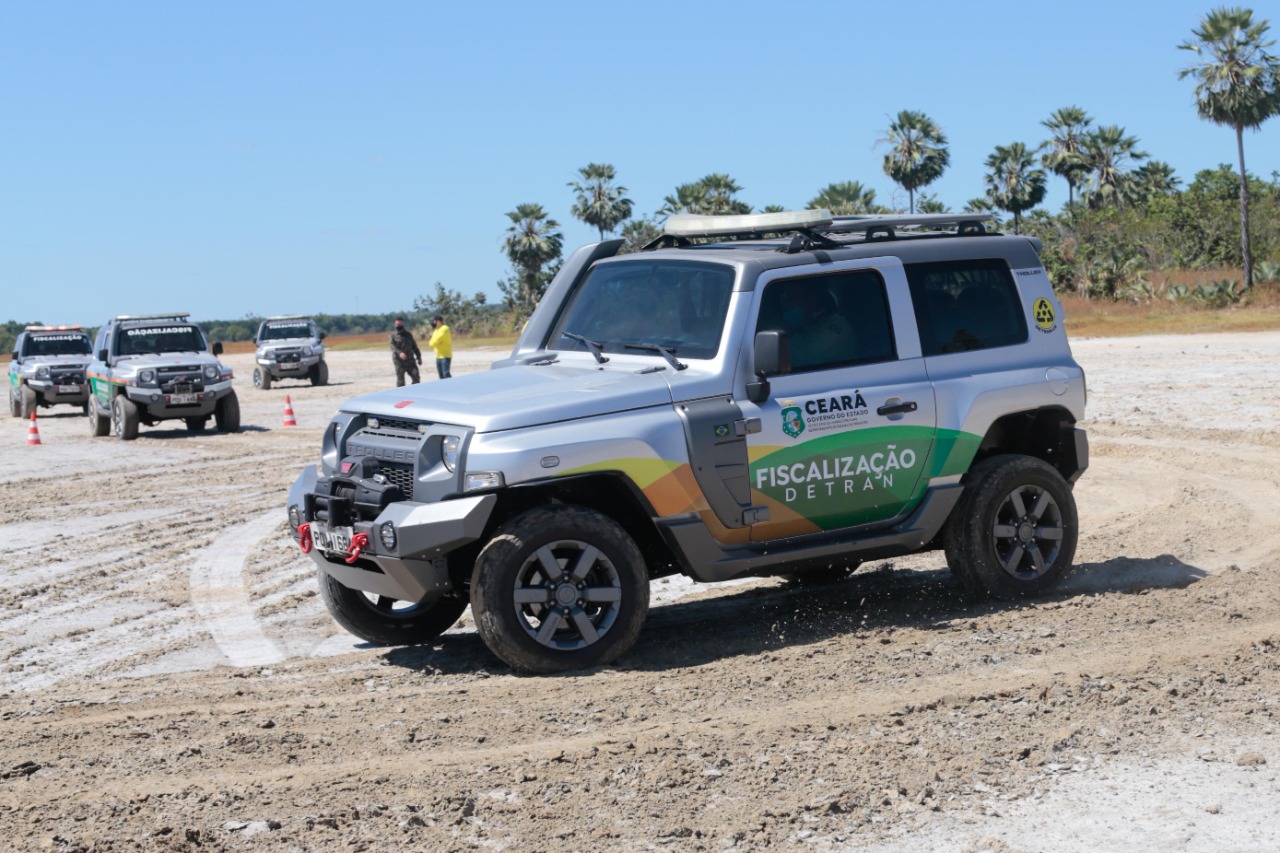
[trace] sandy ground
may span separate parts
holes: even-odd
[[[249,384],[250,356],[234,356],[245,429],[235,436],[146,427],[135,443],[90,438],[84,419],[67,407],[39,419],[42,447],[26,447],[26,422],[0,420],[0,848],[61,850],[748,849],[801,846],[818,850],[1273,850],[1279,848],[1280,556],[1280,333],[1075,341],[1074,350],[1088,372],[1092,466],[1076,488],[1082,531],[1076,570],[1056,597],[1020,606],[968,605],[956,594],[940,553],[874,564],[844,583],[816,588],[771,580],[703,588],[673,579],[655,584],[655,605],[638,645],[615,666],[561,677],[518,677],[486,652],[466,620],[433,645],[402,650],[365,646],[335,629],[317,598],[311,568],[284,536],[282,501],[299,468],[315,460],[321,428],[343,398],[390,384],[391,366],[382,352],[334,353],[331,387],[287,383],[260,393]],[[484,369],[494,353],[460,353],[454,372]],[[300,426],[281,426],[286,393]]]

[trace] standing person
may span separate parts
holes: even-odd
[[[431,321],[433,329],[428,345],[436,352],[436,365],[439,379],[451,378],[452,345],[450,328],[444,323],[444,318],[440,315],[435,315]]]
[[[405,386],[405,375],[407,371],[414,385],[420,382],[419,366],[422,360],[420,351],[411,332],[406,329],[403,318],[396,318],[394,322],[394,330],[390,336],[389,344],[392,354],[397,380],[397,387]]]

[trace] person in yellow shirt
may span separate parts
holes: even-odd
[[[437,372],[439,379],[451,378],[452,342],[451,330],[444,322],[444,318],[440,315],[435,315],[431,322],[433,329],[428,344],[435,352]]]

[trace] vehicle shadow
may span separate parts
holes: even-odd
[[[147,428],[139,431],[138,439],[161,440],[174,440],[193,437],[222,435],[214,427],[208,427],[199,431],[192,431],[183,426],[166,429],[162,427]],[[236,431],[240,433],[248,433],[271,432],[274,428],[249,424],[244,424]]]
[[[1118,557],[1102,562],[1077,565],[1052,595],[1024,602],[972,601],[962,592],[946,568],[926,570],[899,570],[887,561],[839,582],[758,586],[711,598],[663,603],[652,608],[636,646],[612,667],[627,670],[663,670],[695,666],[734,657],[755,655],[816,643],[842,635],[877,633],[896,628],[930,630],[953,626],[954,622],[1049,601],[1064,601],[1080,595],[1134,593],[1147,589],[1182,589],[1205,577],[1208,572],[1167,555],[1150,558]],[[388,649],[383,658],[392,665],[439,674],[478,673],[509,674],[513,671],[492,656],[475,633],[444,635],[429,645]]]

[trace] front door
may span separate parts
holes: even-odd
[[[792,355],[792,372],[770,378],[771,394],[762,404],[741,401],[744,418],[760,418],[761,431],[747,436],[752,504],[768,507],[768,518],[751,526],[754,542],[842,529],[892,519],[905,513],[918,499],[925,467],[934,439],[936,416],[933,389],[925,372],[902,268],[895,260],[881,263],[862,261],[833,270],[830,264],[813,275],[787,270],[763,281],[757,297],[756,331],[778,328],[786,332]]]

